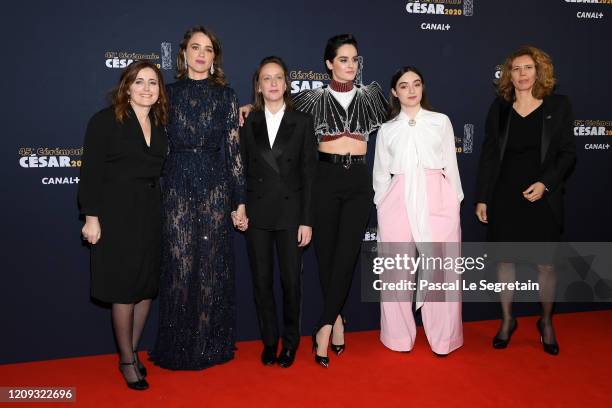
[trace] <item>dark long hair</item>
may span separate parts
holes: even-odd
[[[179,50],[177,54],[177,68],[176,79],[183,79],[188,77],[188,69],[186,61],[185,52],[190,39],[195,33],[201,33],[210,39],[213,49],[215,55],[213,63],[214,69],[214,74],[209,75],[210,80],[217,85],[226,85],[226,79],[225,74],[222,68],[222,48],[219,39],[209,30],[202,25],[198,25],[191,28],[186,31],[182,40],[179,46]]]
[[[290,96],[290,84],[288,76],[288,71],[285,63],[280,57],[274,56],[269,56],[262,59],[258,67],[253,75],[252,83],[253,85],[253,101],[254,99],[253,108],[255,110],[264,110],[265,102],[262,94],[258,92],[259,86],[259,77],[262,69],[266,64],[273,63],[278,65],[282,68],[286,87],[283,97],[287,109],[291,109],[293,106],[292,98]]]
[[[159,92],[158,101],[151,108],[153,115],[155,125],[166,124],[168,119],[168,101],[163,76],[157,66],[149,61],[143,60],[137,60],[130,64],[122,71],[118,85],[111,91],[110,96],[111,103],[114,109],[115,116],[118,122],[123,123],[128,114],[130,106],[128,92],[131,85],[136,79],[138,74],[142,69],[151,68],[156,74],[159,87]]]
[[[401,77],[408,72],[412,72],[416,74],[421,80],[423,88],[422,96],[420,104],[422,108],[431,111],[433,110],[429,102],[428,98],[426,94],[425,84],[425,80],[422,74],[416,67],[412,66],[404,66],[395,72],[391,79],[390,84],[390,89],[393,90],[395,89],[398,82]],[[398,98],[394,96],[390,90],[389,100],[389,104],[388,121],[394,118],[401,112],[401,106]]]
[[[329,74],[331,77],[332,73],[325,63],[327,60],[331,63],[336,56],[339,48],[344,45],[353,45],[358,51],[358,44],[356,38],[351,34],[340,34],[335,36],[328,39],[325,49],[324,54],[324,65],[328,74]]]

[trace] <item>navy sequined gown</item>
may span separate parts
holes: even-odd
[[[245,184],[239,150],[237,101],[234,91],[229,87],[216,85],[207,79],[201,80],[183,79],[168,86],[170,117],[167,127],[169,150],[161,182],[163,206],[162,267],[159,300],[159,324],[157,340],[151,355],[152,360],[161,367],[179,370],[198,370],[233,359],[235,338],[235,299],[231,212],[237,205],[245,202]]]

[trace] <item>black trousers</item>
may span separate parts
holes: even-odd
[[[313,230],[313,240],[318,261],[320,281],[324,299],[324,306],[318,327],[328,324],[333,324],[336,318],[341,312],[349,292],[354,271],[373,203],[372,175],[369,167],[365,164],[354,164],[347,169],[340,165],[319,161],[317,175],[313,189],[314,195],[313,199],[315,215]]]
[[[297,227],[292,229],[271,231],[250,227],[246,230],[247,246],[249,255],[256,308],[262,340],[265,346],[277,346],[279,337],[279,331],[273,287],[274,267],[274,245],[278,256],[281,282],[283,294],[283,324],[282,343],[285,348],[296,350],[299,344],[300,332],[302,280],[301,281],[302,267],[302,249],[297,246]]]

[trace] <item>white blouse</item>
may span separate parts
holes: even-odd
[[[409,125],[409,117],[403,111],[395,118],[383,124],[379,130],[377,136],[373,174],[374,202],[377,206],[382,202],[388,191],[391,181],[392,175],[403,174],[405,179],[405,196],[406,208],[416,242],[432,242],[428,219],[429,218],[427,198],[425,169],[442,169],[457,193],[458,200],[462,201],[464,197],[461,185],[457,162],[454,133],[450,119],[444,114],[428,111],[421,108],[416,116],[414,126]]]

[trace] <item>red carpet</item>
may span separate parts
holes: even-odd
[[[326,370],[315,365],[309,350],[310,340],[304,337],[295,365],[289,369],[262,366],[259,361],[260,342],[239,342],[236,359],[230,363],[199,372],[175,372],[163,370],[148,363],[150,390],[143,392],[131,391],[125,387],[117,367],[117,356],[107,355],[0,366],[0,386],[72,386],[77,388],[77,403],[0,403],[0,407],[10,406],[122,407],[346,407],[482,407],[612,407],[612,311],[556,315],[554,320],[561,351],[557,357],[546,355],[541,347],[535,325],[536,317],[520,318],[520,325],[507,350],[493,350],[489,344],[498,326],[498,321],[471,322],[464,325],[465,345],[447,358],[438,358],[431,353],[421,327],[414,350],[409,353],[394,353],[380,344],[377,331],[347,334],[347,352],[340,357],[331,356],[330,368]]]

